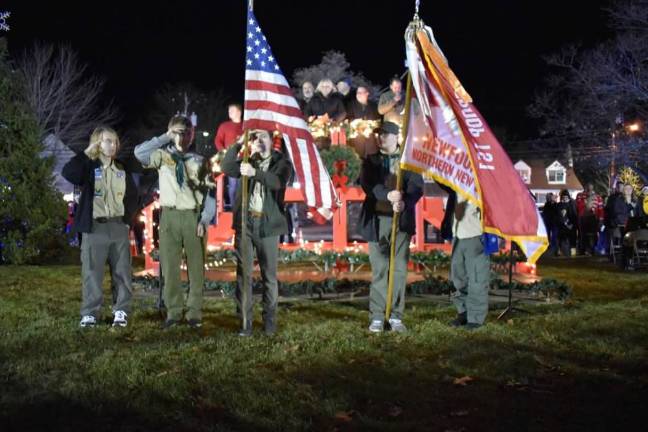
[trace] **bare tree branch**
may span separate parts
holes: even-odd
[[[35,44],[32,48],[24,53],[18,61],[18,69],[23,76],[28,100],[35,113],[43,134],[42,140],[51,135],[74,149],[84,145],[93,129],[100,124],[113,124],[117,118],[117,111],[112,104],[100,108],[100,97],[105,84],[104,79],[87,75],[86,65],[82,64],[77,55],[69,46],[55,47],[51,45]]]
[[[610,16],[610,27],[616,32],[613,38],[590,49],[570,46],[544,60],[557,71],[548,78],[544,89],[537,93],[528,111],[531,116],[542,122],[541,133],[543,146],[552,146],[554,150],[565,149],[569,144],[585,166],[599,165],[604,166],[613,157],[619,161],[636,164],[648,162],[645,128],[643,134],[628,134],[623,125],[623,117],[647,119],[648,111],[648,0],[628,0],[616,3],[608,12]],[[615,150],[610,150],[614,132]]]

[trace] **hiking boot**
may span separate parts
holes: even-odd
[[[402,320],[394,318],[390,318],[388,322],[389,322],[390,329],[392,332],[403,333],[407,332],[407,328],[406,327],[402,322]]]
[[[379,333],[383,331],[384,329],[384,324],[382,320],[372,320],[372,321],[368,329],[370,332],[375,333]]]
[[[165,330],[176,327],[179,323],[179,321],[174,319],[168,319],[162,324],[161,329],[164,330]]]
[[[264,322],[264,331],[265,335],[270,336],[274,335],[276,332],[276,324],[274,319],[265,319]]]
[[[449,322],[448,325],[449,325],[453,327],[459,327],[463,326],[467,324],[467,315],[465,312],[457,315],[455,319]]]
[[[85,315],[87,316],[83,316],[80,322],[80,327],[85,328],[89,328],[94,327],[97,323],[96,319],[94,316],[90,315]]]
[[[124,311],[120,310],[118,310],[114,312],[114,317],[112,325],[112,327],[126,327],[127,325],[127,315]]]
[[[238,336],[243,337],[248,337],[252,336],[252,321],[247,321],[242,323],[242,326],[238,334]]]
[[[202,328],[202,321],[199,319],[189,319],[187,322],[190,328],[194,329],[198,329]]]

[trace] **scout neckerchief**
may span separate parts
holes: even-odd
[[[398,146],[395,152],[390,154],[384,153],[380,153],[382,157],[383,164],[383,168],[385,169],[388,174],[391,173],[391,165],[393,160],[400,159],[401,156],[399,151],[400,149]]]
[[[184,184],[185,174],[185,166],[184,162],[191,159],[191,155],[185,155],[178,152],[174,152],[170,154],[176,165],[175,168],[175,172],[176,178],[178,185],[182,188]]]

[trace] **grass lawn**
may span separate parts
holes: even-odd
[[[57,430],[126,431],[279,430],[547,431],[566,430],[601,431],[645,429],[648,419],[648,274],[622,272],[603,262],[578,259],[550,261],[540,265],[541,275],[567,281],[574,289],[574,297],[569,304],[532,306],[530,315],[517,315],[507,322],[496,322],[497,311],[491,312],[487,327],[471,333],[446,326],[455,313],[450,307],[423,301],[412,302],[405,313],[409,334],[368,335],[366,302],[299,301],[281,304],[279,316],[280,332],[274,337],[238,338],[235,334],[238,325],[232,300],[207,300],[204,329],[197,333],[185,327],[163,332],[153,298],[138,299],[128,328],[114,331],[107,325],[84,331],[79,330],[80,274],[79,266],[0,267],[0,431]]]

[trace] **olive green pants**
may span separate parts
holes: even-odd
[[[484,324],[488,310],[488,294],[490,278],[490,259],[484,252],[481,236],[462,239],[454,238],[451,262],[451,279],[456,290],[452,297],[453,302],[459,314],[466,313],[468,323]]]
[[[197,226],[200,214],[194,210],[179,210],[163,207],[159,231],[160,241],[160,257],[161,271],[164,279],[163,298],[167,311],[167,319],[182,320],[185,296],[181,286],[181,266],[184,249],[189,279],[189,291],[186,298],[187,320],[193,319],[202,320],[202,313],[204,282],[204,271],[205,255],[204,238],[197,237]]]
[[[387,300],[390,251],[390,244],[392,217],[386,216],[379,216],[379,236],[377,242],[369,242],[369,258],[372,270],[372,282],[370,288],[369,305],[371,320],[384,320]],[[410,252],[409,247],[411,235],[398,231],[396,237],[394,282],[392,300],[391,318],[402,319],[405,303],[405,296],[407,277],[407,266]]]
[[[83,285],[82,290],[82,297],[81,316],[91,315],[98,319],[101,318],[101,311],[103,299],[103,291],[102,286],[105,264],[109,264],[111,270],[112,284],[116,291],[116,296],[113,307],[113,311],[121,310],[130,314],[132,293],[130,242],[128,235],[129,229],[123,222],[114,220],[106,223],[93,222],[92,229],[90,233],[82,233],[81,256]]]
[[[277,276],[279,236],[261,237],[260,230],[262,222],[261,218],[250,217],[248,221],[245,239],[240,232],[236,232],[235,242],[237,254],[237,265],[236,269],[237,281],[235,296],[237,304],[237,313],[242,319],[244,310],[247,321],[253,320],[253,285],[252,281],[253,263],[253,255],[255,250],[261,273],[261,279],[263,287],[263,309],[262,316],[264,320],[275,321],[278,298],[278,285]],[[245,288],[244,272],[247,279],[247,287]]]

